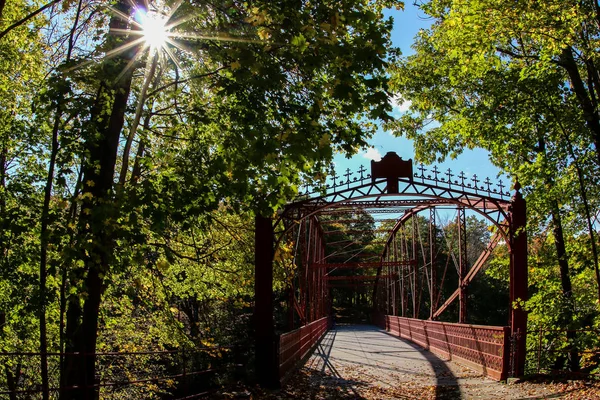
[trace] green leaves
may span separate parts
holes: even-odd
[[[303,34],[299,34],[299,35],[292,38],[291,43],[292,46],[296,47],[299,52],[302,53],[308,48],[308,43],[306,39]]]
[[[386,62],[393,59],[389,39],[392,22],[383,20],[382,7],[400,3],[387,1],[361,2],[327,0],[315,3],[257,1],[252,3],[226,2],[223,7],[186,1],[173,13],[177,44],[152,60],[144,46],[132,44],[140,35],[128,14],[133,3],[119,1],[114,5],[125,17],[104,6],[78,8],[79,2],[62,0],[59,14],[50,13],[12,31],[0,44],[0,155],[2,159],[0,201],[1,287],[15,287],[7,298],[0,298],[0,310],[22,317],[23,338],[30,345],[37,334],[31,318],[39,303],[36,292],[42,198],[52,148],[56,156],[47,222],[47,308],[50,349],[77,351],[75,333],[84,331],[82,308],[98,310],[101,323],[99,341],[100,349],[123,349],[131,337],[147,346],[185,346],[213,339],[203,328],[212,328],[222,339],[231,333],[218,323],[198,319],[199,314],[209,319],[220,313],[233,318],[246,308],[253,289],[252,216],[255,212],[270,215],[297,195],[302,176],[319,176],[329,164],[335,152],[355,153],[375,130],[374,120],[389,120]],[[29,12],[29,3],[14,1],[5,5],[0,26],[19,20]],[[144,337],[134,326],[148,320]],[[124,166],[123,179],[114,173]],[[68,319],[68,330],[59,323]]]
[[[416,158],[427,162],[460,154],[464,148],[480,147],[489,151],[491,161],[509,175],[518,177],[528,201],[528,234],[531,239],[530,251],[537,255],[529,260],[531,280],[530,320],[536,326],[573,327],[585,320],[584,314],[595,313],[582,304],[590,304],[586,298],[593,295],[593,287],[574,283],[574,298],[568,301],[570,281],[577,282],[580,271],[586,270],[590,280],[598,262],[591,241],[597,241],[595,231],[585,224],[600,208],[597,181],[600,163],[599,126],[591,109],[598,110],[590,83],[599,77],[597,59],[599,30],[596,23],[597,11],[592,11],[587,3],[555,1],[546,2],[526,1],[512,4],[495,0],[434,1],[423,5],[422,10],[435,18],[432,28],[420,32],[416,39],[414,55],[405,58],[392,69],[391,89],[404,99],[412,102],[411,110],[386,126],[398,134],[415,140]],[[506,259],[498,258],[492,272],[497,278],[506,275]],[[575,311],[579,307],[587,309],[582,314]]]

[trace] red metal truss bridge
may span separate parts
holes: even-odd
[[[276,386],[314,346],[331,324],[332,298],[339,288],[349,288],[369,294],[373,308],[373,323],[400,337],[408,339],[436,353],[454,357],[496,379],[522,375],[524,371],[527,316],[522,304],[528,297],[526,217],[526,204],[517,181],[512,196],[504,184],[467,176],[420,165],[414,168],[412,160],[402,160],[396,153],[388,152],[379,163],[372,160],[370,173],[362,167],[354,174],[348,170],[341,176],[334,174],[324,183],[307,184],[298,199],[280,210],[276,218],[257,216],[255,227],[255,309],[256,369],[260,383],[266,386]],[[495,327],[469,325],[467,294],[471,283],[485,266],[492,252],[499,245],[505,246],[509,256],[509,313],[506,317],[506,326]],[[273,278],[274,264],[282,262],[276,255],[283,246],[292,251],[288,293],[289,333],[275,335]],[[478,215],[487,222],[493,234],[477,258],[467,258],[467,212]],[[454,211],[452,239],[454,246],[444,266],[438,259],[440,252],[439,229],[440,209]],[[455,324],[437,321],[454,303],[458,303],[458,317]],[[441,286],[450,274],[455,274],[458,284],[453,293],[442,296]],[[445,242],[451,240],[443,231]]]

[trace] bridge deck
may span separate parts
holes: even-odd
[[[544,394],[527,391],[517,385],[508,385],[491,380],[454,362],[447,361],[411,343],[392,336],[377,327],[366,325],[338,325],[335,329],[328,332],[306,364],[302,372],[309,380],[313,391],[328,393],[336,392],[338,398],[391,399],[395,398],[434,399],[500,399],[505,398],[512,399],[537,398]],[[313,398],[321,398],[313,393]]]

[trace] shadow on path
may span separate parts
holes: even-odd
[[[435,374],[436,384],[436,399],[456,399],[461,398],[460,386],[456,377],[448,367],[447,362],[431,352],[407,340],[391,334],[383,330],[379,330],[383,333],[394,338],[395,339],[401,341],[405,344],[421,354],[427,361],[429,363]]]
[[[346,398],[359,399],[365,399],[357,392],[356,388],[365,385],[365,383],[358,381],[344,378],[330,361],[331,352],[334,346],[337,330],[329,330],[318,344],[313,356],[309,362],[312,365],[306,365],[314,371],[318,371],[319,385],[326,391],[336,390],[339,398]],[[313,393],[310,398],[315,398]]]
[[[340,325],[327,332],[306,364],[306,368],[316,384],[325,391],[337,391],[337,398],[365,399],[360,393],[369,388],[388,387],[401,388],[409,384],[419,389],[419,382],[423,383],[421,390],[429,390],[435,386],[435,399],[459,399],[461,395],[459,383],[445,361],[435,355],[408,341],[397,337],[371,325]],[[361,378],[349,379],[350,372],[355,372],[360,367]],[[400,392],[395,398],[416,398],[406,391],[403,396]],[[396,379],[397,374],[403,375],[403,381]],[[310,398],[315,398],[313,392]],[[428,397],[432,398],[432,392]]]

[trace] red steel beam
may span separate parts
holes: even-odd
[[[370,281],[372,282],[360,283],[336,284],[334,285],[332,284],[328,285],[328,287],[333,289],[336,288],[351,288],[355,289],[362,288],[371,288],[375,285],[375,281]],[[377,284],[379,286],[383,284],[380,282]]]
[[[356,223],[360,223],[364,221],[362,221],[358,219],[337,219],[339,220],[333,219],[327,220],[323,219],[325,220],[320,220],[321,225],[341,224]],[[376,223],[390,222],[394,222],[398,219],[392,218],[386,218],[382,219],[374,219],[375,224]]]
[[[377,276],[373,275],[358,275],[356,276],[327,276],[326,275],[325,280],[331,281],[346,280],[353,280],[351,281],[357,280],[361,281],[362,280],[373,280],[377,278]],[[389,274],[391,275],[382,275],[383,278],[394,278],[398,275],[394,274]]]
[[[482,268],[491,255],[494,249],[502,238],[502,237],[497,231],[492,237],[488,245],[485,250],[481,253],[479,257],[473,266],[466,275],[464,279],[464,284],[467,285],[474,279],[476,275]],[[460,294],[460,288],[458,288],[436,311],[433,315],[433,318],[437,318]]]
[[[392,229],[377,228],[373,228],[375,229],[356,229],[338,230],[334,230],[322,232],[326,235],[338,234],[345,234],[366,233],[390,233]]]
[[[408,265],[412,265],[416,264],[416,260],[408,260],[404,261],[398,260],[400,261],[372,262],[359,262],[337,263],[315,263],[310,265],[311,268],[349,269],[364,268],[379,268],[380,266],[387,267],[395,267]]]

